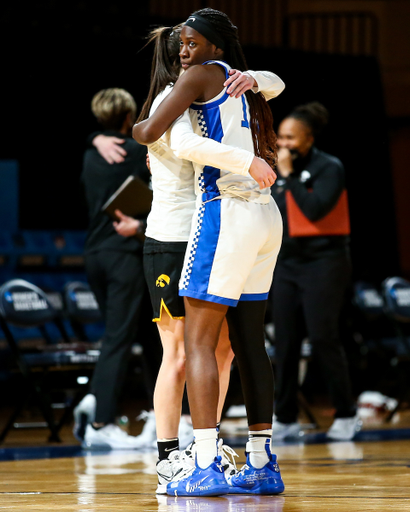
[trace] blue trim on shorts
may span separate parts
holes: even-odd
[[[191,271],[190,273],[188,287],[184,290],[190,293],[199,294],[204,297],[208,295],[209,280],[212,272],[212,268],[218,243],[221,223],[221,200],[214,200],[204,205],[204,212],[196,249],[193,258]],[[191,250],[189,246],[187,250]]]
[[[185,296],[197,299],[215,303],[222,304],[229,306],[237,306],[238,300],[226,298],[214,295],[187,290],[181,290],[180,288],[179,293],[180,296]]]
[[[255,294],[242,294],[239,299],[239,301],[260,301],[267,300],[268,298],[269,292],[265,293]]]

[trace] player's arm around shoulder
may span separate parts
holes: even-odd
[[[255,83],[252,89],[254,93],[261,92],[264,96],[267,101],[278,96],[282,93],[285,88],[285,84],[279,76],[272,72],[268,71],[259,71],[247,70],[246,73],[250,75],[254,79]]]
[[[132,134],[134,139],[141,144],[147,145],[151,144],[160,138],[177,118],[190,106],[192,102],[201,97],[203,93],[205,84],[209,79],[209,73],[204,68],[207,66],[193,66],[182,74],[175,84],[172,91],[160,104],[154,113],[147,119],[134,125]]]

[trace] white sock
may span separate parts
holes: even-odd
[[[200,468],[205,469],[212,463],[217,455],[217,432],[216,428],[209,428],[205,429],[193,429],[196,451],[197,464]]]
[[[248,431],[248,441],[246,445],[246,450],[249,454],[249,461],[252,466],[259,469],[266,465],[269,461],[269,457],[266,451],[265,446],[268,439],[270,444],[272,433],[272,429],[264,429],[266,430],[254,431]]]

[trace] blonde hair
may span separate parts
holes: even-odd
[[[130,93],[123,89],[117,88],[110,88],[99,91],[93,98],[91,104],[91,109],[98,121],[105,129],[120,130],[128,113],[131,113],[133,123],[135,121],[137,108],[135,100]]]

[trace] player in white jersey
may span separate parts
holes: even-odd
[[[181,294],[185,295],[186,317],[185,339],[188,393],[197,449],[196,469],[189,477],[166,486],[168,494],[196,496],[223,494],[227,492],[269,494],[282,492],[284,488],[275,456],[270,453],[270,443],[273,406],[273,377],[270,362],[264,347],[263,323],[267,296],[281,239],[282,228],[280,214],[267,189],[277,177],[271,169],[258,179],[259,185],[248,175],[234,175],[226,171],[222,160],[218,165],[197,167],[199,195],[181,282]],[[226,142],[240,149],[251,150],[273,162],[275,143],[271,114],[263,98],[250,95],[247,101],[230,98],[224,91],[227,68],[221,61],[202,66],[205,62],[226,60],[241,70],[246,66],[234,27],[226,15],[211,9],[203,9],[190,17],[181,31],[181,64],[187,71],[177,82],[171,94],[165,99],[151,118],[134,126],[133,135],[141,143],[153,143],[190,105],[192,119],[203,136]],[[236,306],[230,309],[229,316],[233,317],[231,339],[240,371],[249,424],[248,463],[227,485],[217,455],[216,415],[218,398],[218,377],[215,350],[221,327],[229,306]],[[174,141],[171,131],[171,146],[183,156],[183,146]]]

